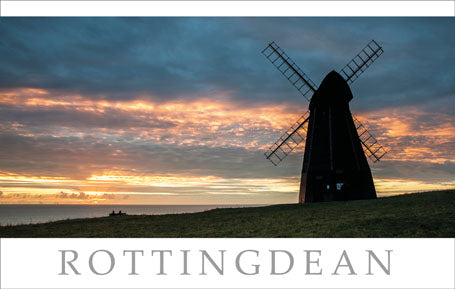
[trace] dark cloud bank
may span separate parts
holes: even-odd
[[[81,94],[95,98],[133,99],[145,93],[164,99],[172,97],[197,97],[213,90],[235,90],[237,98],[255,101],[301,101],[299,96],[260,53],[269,41],[275,40],[316,83],[320,82],[326,73],[333,69],[339,70],[370,40],[374,38],[383,46],[386,53],[353,86],[355,97],[355,108],[364,109],[440,101],[453,96],[455,76],[453,68],[455,39],[453,32],[455,20],[451,18],[31,18],[11,18],[0,20],[0,52],[2,63],[0,70],[0,88],[31,87]]]

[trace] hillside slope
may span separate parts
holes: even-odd
[[[0,227],[0,237],[455,237],[455,190],[420,193],[383,198],[372,200],[307,204],[301,205],[296,204],[276,205],[266,207],[217,209],[200,213],[168,215],[148,215],[109,217],[58,221],[50,223]]]

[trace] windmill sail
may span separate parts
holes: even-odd
[[[305,98],[309,101],[311,97],[306,96],[311,92],[316,92],[317,87],[314,83],[295,63],[275,42],[271,42],[262,52],[263,55],[278,69]]]
[[[364,125],[360,123],[360,122],[357,118],[353,116],[354,123],[355,125],[361,142],[366,156],[374,163],[380,160],[387,152],[378,142],[376,138],[372,135],[369,132]]]
[[[383,53],[382,47],[381,47],[373,40],[365,46],[340,72],[340,73],[348,84],[351,84]]]
[[[303,115],[288,129],[283,133],[280,137],[264,154],[268,160],[270,160],[275,166],[279,164],[294,148],[305,140],[306,136],[309,117],[310,112],[308,111]]]

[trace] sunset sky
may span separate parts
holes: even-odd
[[[264,151],[308,109],[308,103],[260,52],[271,41],[275,41],[317,85],[331,69],[338,71],[373,38],[380,44],[385,52],[351,87],[354,97],[350,104],[352,112],[365,124],[389,153],[371,168],[379,196],[455,187],[455,27],[453,18],[27,18],[0,18],[0,203],[101,204],[261,204],[297,202],[303,151],[302,146],[276,168],[263,156]]]

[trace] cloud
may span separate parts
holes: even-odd
[[[69,199],[73,199],[84,200],[89,199],[90,196],[83,192],[75,193],[67,193],[63,191],[56,195],[56,198]]]
[[[113,194],[108,194],[104,193],[106,194],[102,194],[100,198],[102,199],[106,199],[111,200],[116,198],[117,197]]]
[[[61,192],[57,195],[55,196],[58,198],[68,198],[68,196],[69,194],[62,191],[63,192]]]
[[[215,90],[236,90],[235,97],[252,101],[269,100],[279,102],[302,99],[295,91],[264,58],[259,52],[273,39],[282,46],[315,82],[319,83],[327,72],[340,69],[373,37],[383,45],[386,52],[354,85],[355,99],[361,109],[373,109],[372,105],[386,107],[417,102],[429,102],[453,92],[454,72],[446,65],[454,57],[450,50],[455,43],[450,30],[455,20],[448,18],[395,18],[151,18],[34,18],[2,19],[0,52],[4,61],[0,71],[0,88],[29,87],[88,95],[94,98],[131,100],[140,98],[142,93],[151,94],[163,99],[176,98],[193,98]],[[425,85],[431,79],[432,86]],[[383,100],[373,102],[377,97]]]
[[[91,203],[95,204],[100,203],[108,203],[113,201],[118,198],[115,194],[109,193],[94,193],[88,194],[84,192],[71,192],[71,187],[68,189],[70,193],[62,191],[55,194],[51,193],[39,193],[33,192],[35,188],[31,185],[28,192],[13,193],[14,189],[8,193],[0,194],[1,203],[6,204],[24,203],[33,204],[50,203],[61,204],[59,203],[68,204],[80,204]],[[52,188],[53,179],[47,179],[48,183],[41,187],[45,188],[47,187]],[[125,201],[130,197],[126,194],[119,194]]]
[[[121,170],[134,174],[139,173],[161,175],[210,175],[227,178],[256,178],[295,177],[299,174],[302,156],[302,146],[277,168],[271,166],[262,154],[268,147],[299,115],[286,106],[271,106],[245,107],[228,97],[218,98],[218,100],[198,99],[188,102],[173,101],[157,102],[144,101],[140,103],[111,101],[90,101],[83,98],[73,102],[63,99],[48,106],[31,104],[28,100],[37,96],[33,95],[21,102],[9,104],[11,110],[21,109],[27,113],[30,108],[34,113],[49,110],[70,114],[74,110],[105,110],[95,113],[100,119],[114,117],[125,120],[125,127],[102,125],[88,126],[84,121],[91,122],[90,118],[80,118],[80,122],[43,121],[32,124],[25,122],[4,123],[4,132],[0,134],[0,157],[8,161],[0,163],[0,170],[23,174],[82,179],[114,169]],[[453,146],[455,142],[453,134],[455,120],[453,116],[442,113],[428,112],[419,107],[410,106],[405,108],[384,109],[357,115],[385,147],[388,153],[383,161],[394,161],[397,166],[400,162],[415,161],[441,164],[454,159]],[[155,119],[164,125],[146,125],[150,119]],[[136,126],[135,119],[143,119],[141,126]],[[394,175],[394,169],[389,168],[389,175]],[[412,166],[404,168],[412,173]],[[426,175],[418,175],[424,179]],[[408,178],[413,174],[407,173]]]
[[[424,107],[412,106],[398,108],[378,110],[360,115],[359,118],[368,125],[370,129],[374,134],[386,148],[389,152],[386,158],[390,160],[407,161],[416,161],[436,163],[443,163],[455,159],[455,153],[452,148],[455,146],[455,136],[453,133],[455,130],[455,116],[450,114],[430,112],[425,111]]]

